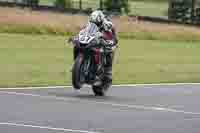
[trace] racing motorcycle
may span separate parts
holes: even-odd
[[[77,57],[76,55],[75,60],[72,69],[72,84],[75,89],[81,89],[84,84],[91,85],[93,91],[96,96],[104,96],[108,89],[110,85],[108,83],[104,82],[103,81],[101,85],[95,85],[95,83],[98,79],[103,80],[104,76],[104,66],[107,60],[106,60],[105,56],[108,52],[112,52],[116,47],[111,44],[113,43],[111,43],[105,39],[104,38],[104,34],[100,32],[99,33],[99,29],[96,24],[92,23],[89,23],[84,29],[80,31],[77,37],[77,41],[72,43],[75,48],[79,51]]]

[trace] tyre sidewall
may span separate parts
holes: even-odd
[[[81,83],[80,78],[81,75],[79,74],[83,74],[81,72],[81,68],[83,64],[84,59],[83,61],[83,55],[79,55],[76,59],[74,65],[73,64],[72,75],[72,83],[74,88],[76,89],[80,89],[81,88],[83,83]]]

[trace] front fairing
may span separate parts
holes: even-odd
[[[82,72],[85,78],[85,82],[88,83],[90,83],[90,81],[94,80],[96,71],[95,67],[96,67],[95,63],[94,62],[93,52],[89,50],[85,49],[83,50],[85,51],[82,51],[79,53],[82,57],[83,59]]]

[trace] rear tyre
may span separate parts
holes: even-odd
[[[81,68],[83,63],[83,56],[78,56],[75,61],[74,66],[73,64],[72,75],[72,84],[75,89],[80,89],[82,87],[81,78],[82,77],[83,77],[82,73],[81,69],[82,70]]]
[[[107,91],[107,88],[105,88],[102,86],[92,86],[92,89],[96,97],[97,96],[105,96]]]

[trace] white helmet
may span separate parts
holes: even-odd
[[[102,11],[98,10],[97,10],[93,12],[92,12],[90,16],[89,21],[94,23],[98,25],[102,23],[105,17]]]
[[[104,20],[103,25],[103,29],[106,31],[111,31],[113,26],[112,22],[107,20]]]

